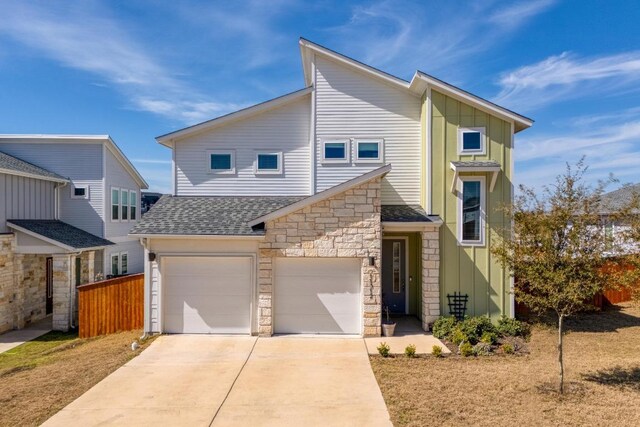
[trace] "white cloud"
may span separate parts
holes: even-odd
[[[44,54],[66,66],[88,72],[100,77],[126,95],[132,108],[165,116],[189,124],[231,111],[236,108],[237,104],[212,101],[175,77],[175,73],[149,54],[149,49],[137,42],[125,29],[125,25],[110,17],[110,12],[92,2],[78,2],[70,4],[47,3],[45,8],[26,2],[14,2],[3,5],[3,18],[0,24],[0,35],[12,38],[25,45]]]
[[[531,110],[559,100],[565,100],[590,95],[606,93],[611,94],[638,90],[638,81],[640,81],[640,51],[590,58],[583,58],[565,52],[559,55],[553,56],[534,64],[521,67],[502,75],[499,81],[501,91],[493,101],[516,109]]]

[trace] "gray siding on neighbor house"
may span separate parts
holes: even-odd
[[[6,219],[54,219],[55,213],[55,182],[0,173],[0,233],[9,231],[6,225]]]
[[[111,152],[110,150],[104,147],[105,159],[105,187],[106,195],[105,199],[106,207],[105,236],[107,239],[115,237],[123,237],[127,236],[130,230],[135,224],[140,217],[140,187],[133,178]],[[112,188],[117,188],[121,190],[135,191],[137,204],[136,207],[136,221],[128,220],[111,221],[111,206]]]
[[[316,157],[317,177],[316,190],[321,191],[377,168],[383,164],[359,163],[355,161],[355,143],[351,143],[351,161],[347,164],[322,164],[322,143],[323,139],[342,138],[384,139],[384,163],[391,163],[393,169],[382,182],[382,204],[416,204],[420,203],[421,131],[421,98],[391,86],[377,79],[317,55],[315,59],[316,103]]]
[[[144,250],[138,238],[133,240],[119,243],[118,244],[106,247],[103,252],[103,259],[101,267],[104,274],[106,275],[111,274],[111,254],[126,252],[128,255],[128,269],[127,274],[141,273],[144,269],[143,259],[144,257]]]
[[[45,142],[41,143],[31,142],[13,142],[9,141],[0,141],[0,150],[8,154],[56,173],[71,180],[71,183],[60,189],[60,220],[100,237],[104,237],[103,230],[104,202],[103,187],[102,143],[98,141],[94,144],[65,142]],[[72,187],[82,185],[89,186],[89,199],[71,199]]]
[[[306,95],[287,104],[235,122],[179,140],[175,144],[175,154],[177,185],[177,195],[217,195],[221,196],[274,195],[310,195],[310,152],[309,143],[311,95]],[[284,170],[283,175],[256,175],[254,170],[256,154],[260,150],[282,151]],[[215,174],[209,172],[207,150],[235,150],[236,174]]]

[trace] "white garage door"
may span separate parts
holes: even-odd
[[[350,334],[361,334],[361,282],[360,277],[361,261],[357,259],[321,258],[278,258],[275,265],[274,328],[276,333]]]
[[[164,332],[170,333],[235,334],[249,334],[251,330],[251,292],[253,262],[251,257],[162,257],[163,314]]]

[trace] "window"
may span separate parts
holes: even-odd
[[[138,205],[137,196],[137,192],[131,190],[129,194],[130,198],[130,219],[132,220],[136,220],[137,210],[137,203]]]
[[[128,252],[121,252],[119,253],[114,253],[110,255],[111,263],[111,275],[115,276],[119,275],[123,275],[128,273]]]
[[[349,140],[328,140],[322,142],[322,161],[325,163],[347,163],[349,160]]]
[[[486,153],[485,146],[485,128],[460,128],[458,131],[458,142],[459,154],[477,154],[482,155]]]
[[[111,217],[112,221],[119,221],[120,217],[120,190],[116,188],[112,188],[111,193],[111,199],[112,213]]]
[[[78,186],[74,185],[72,189],[72,193],[71,198],[74,199],[87,199],[89,194],[88,187],[89,186]]]
[[[235,173],[235,151],[208,151],[208,167],[210,172],[214,173],[231,174]]]
[[[128,190],[121,190],[121,218],[123,221],[128,220],[128,212],[129,198],[129,194]]]
[[[401,286],[401,242],[393,242],[392,253],[392,276],[393,284],[392,289],[393,293],[400,293],[402,289]]]
[[[282,174],[282,152],[259,152],[256,156],[256,165],[255,174]]]
[[[356,144],[356,160],[362,163],[366,162],[377,163],[382,161],[382,157],[383,147],[382,140],[358,140]]]
[[[467,245],[484,245],[484,224],[485,182],[485,177],[460,177],[461,186],[459,198],[458,215],[458,237],[460,244]]]

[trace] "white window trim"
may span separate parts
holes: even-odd
[[[486,131],[485,127],[474,127],[462,128],[462,127],[458,129],[458,155],[486,155]],[[478,150],[463,150],[463,134],[470,132],[480,132],[480,140],[481,148]]]
[[[457,238],[459,246],[470,246],[481,247],[485,246],[486,207],[486,177],[482,176],[464,176],[458,178],[457,217]],[[480,181],[480,240],[476,241],[466,241],[462,239],[463,235],[462,208],[463,210],[463,181]]]
[[[120,190],[120,221],[123,222],[129,222],[130,215],[129,204],[129,197],[130,191],[126,189],[122,188]],[[122,218],[124,204],[123,202],[124,200],[123,193],[126,193],[127,205],[126,203],[127,211],[127,219]]]
[[[208,150],[206,158],[206,166],[208,173],[213,174],[225,174],[232,175],[236,174],[236,157],[235,150]],[[226,170],[219,170],[211,168],[211,155],[216,154],[231,155],[231,168]]]
[[[350,163],[351,145],[351,138],[335,138],[331,139],[322,140],[321,147],[321,163],[326,164],[346,164]],[[343,143],[345,146],[345,157],[341,159],[335,159],[331,158],[329,159],[325,158],[325,145],[328,143]]]
[[[121,222],[122,220],[121,203],[121,188],[117,187],[110,187],[110,193],[109,216],[111,220],[111,222]],[[113,216],[113,205],[114,207],[113,198],[113,194],[114,190],[118,190],[118,219],[114,219]]]
[[[111,253],[109,259],[110,261],[109,266],[110,274],[112,275],[119,275],[128,274],[129,260],[128,251],[125,251],[121,252],[117,252]],[[122,272],[122,258],[123,254],[127,256],[127,272],[125,273]],[[113,258],[117,256],[118,273],[114,274],[113,269]]]
[[[264,150],[262,151],[256,151],[255,154],[254,173],[257,175],[279,175],[283,174],[283,151],[272,151]],[[266,169],[260,170],[258,167],[258,159],[259,155],[277,155],[277,169],[273,170],[274,169]]]
[[[355,158],[357,163],[384,163],[384,140],[379,138],[359,138],[355,140]],[[359,158],[359,143],[378,143],[378,158]]]
[[[140,206],[139,208],[140,202],[138,198],[138,192],[135,190],[129,190],[129,221],[137,221],[140,214]],[[131,218],[131,198],[132,194],[134,196],[133,200],[135,200],[136,216],[135,220]]]
[[[89,186],[87,185],[77,185],[73,184],[71,188],[71,199],[89,199]],[[75,195],[75,189],[84,189],[85,191],[85,195],[83,196],[79,196]]]

